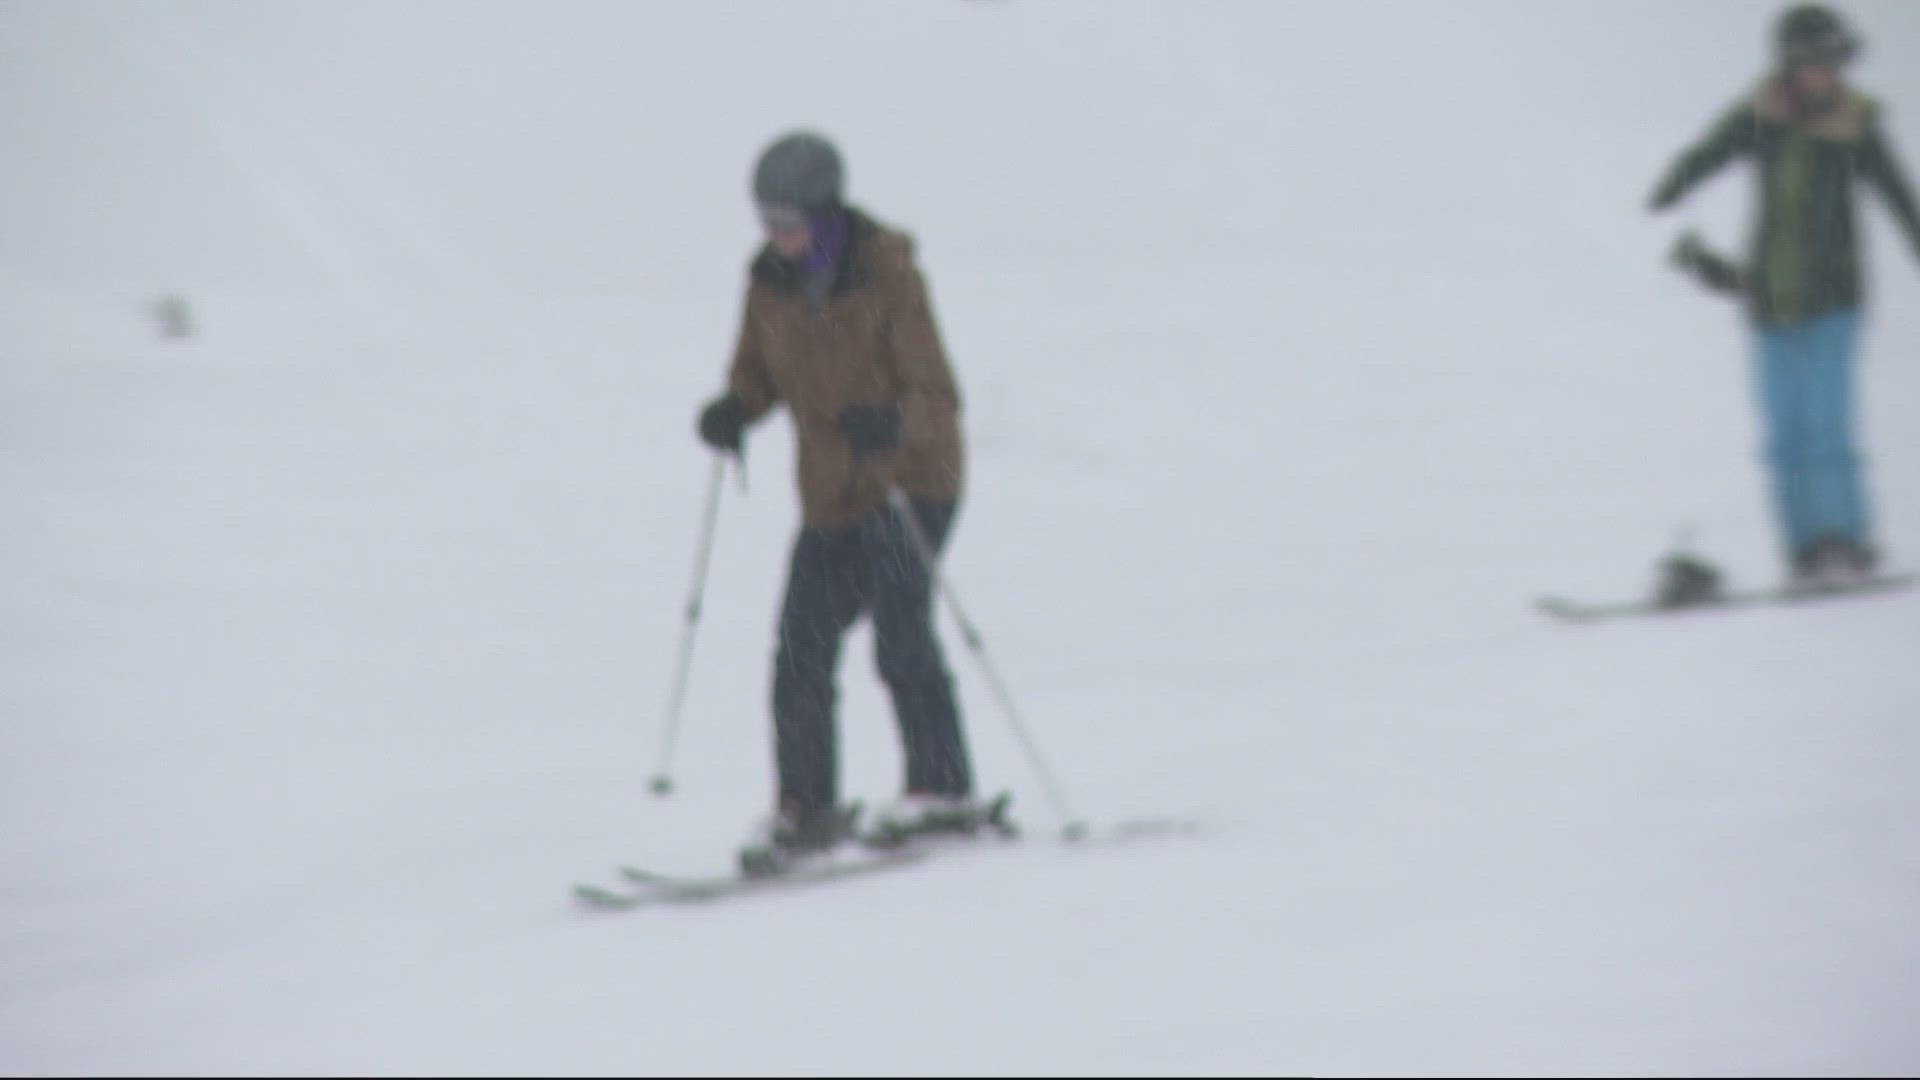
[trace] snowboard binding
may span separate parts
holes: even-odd
[[[1669,610],[1722,602],[1726,594],[1723,573],[1715,566],[1698,556],[1682,552],[1671,555],[1661,561],[1654,599],[1656,607]]]

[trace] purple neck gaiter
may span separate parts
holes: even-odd
[[[848,233],[848,224],[845,212],[836,208],[809,213],[811,240],[809,248],[802,260],[801,277],[801,292],[817,309],[827,303],[839,274],[839,265],[845,250]]]
[[[836,268],[844,251],[848,232],[848,225],[845,212],[837,208],[815,211],[809,214],[811,244],[802,264],[808,272],[830,271]]]

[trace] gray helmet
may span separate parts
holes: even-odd
[[[761,154],[753,175],[753,196],[758,204],[811,208],[832,205],[841,201],[844,184],[844,168],[840,155],[829,140],[811,131],[796,131],[777,139]]]
[[[1805,63],[1843,64],[1856,58],[1861,50],[1861,42],[1839,16],[1825,6],[1810,3],[1797,5],[1785,11],[1777,21],[1775,31],[1776,54],[1781,67],[1789,69]]]

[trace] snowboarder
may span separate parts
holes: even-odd
[[[1872,574],[1878,561],[1853,422],[1855,350],[1866,294],[1855,221],[1853,182],[1874,184],[1920,256],[1920,217],[1874,100],[1846,84],[1842,71],[1862,51],[1858,37],[1833,11],[1814,3],[1787,8],[1774,25],[1775,67],[1670,166],[1651,197],[1651,209],[1663,211],[1740,155],[1753,157],[1760,175],[1761,205],[1744,264],[1716,260],[1694,240],[1683,241],[1674,261],[1691,268],[1710,286],[1741,295],[1756,336],[1755,375],[1766,435],[1765,455],[1791,583],[1806,586]]]
[[[956,696],[934,625],[932,578],[909,531],[916,526],[935,554],[945,546],[966,484],[961,401],[909,235],[880,222],[844,197],[844,163],[835,145],[815,132],[796,131],[764,149],[753,171],[752,194],[767,239],[751,259],[742,316],[725,388],[699,415],[699,435],[716,451],[740,455],[746,429],[784,404],[797,439],[797,479],[803,518],[791,548],[770,689],[778,783],[777,806],[739,854],[748,873],[780,869],[800,856],[830,849],[855,835],[854,811],[839,800],[836,675],[843,637],[863,612],[872,619],[878,669],[890,693],[907,766],[903,795],[878,810],[872,827],[893,835],[974,827],[985,810],[973,794],[973,777]],[[916,521],[909,523],[889,502],[896,489]]]

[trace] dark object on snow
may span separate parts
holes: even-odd
[[[154,316],[163,336],[175,339],[184,339],[192,336],[194,329],[192,314],[185,300],[176,294],[167,294],[160,298],[154,309]]]

